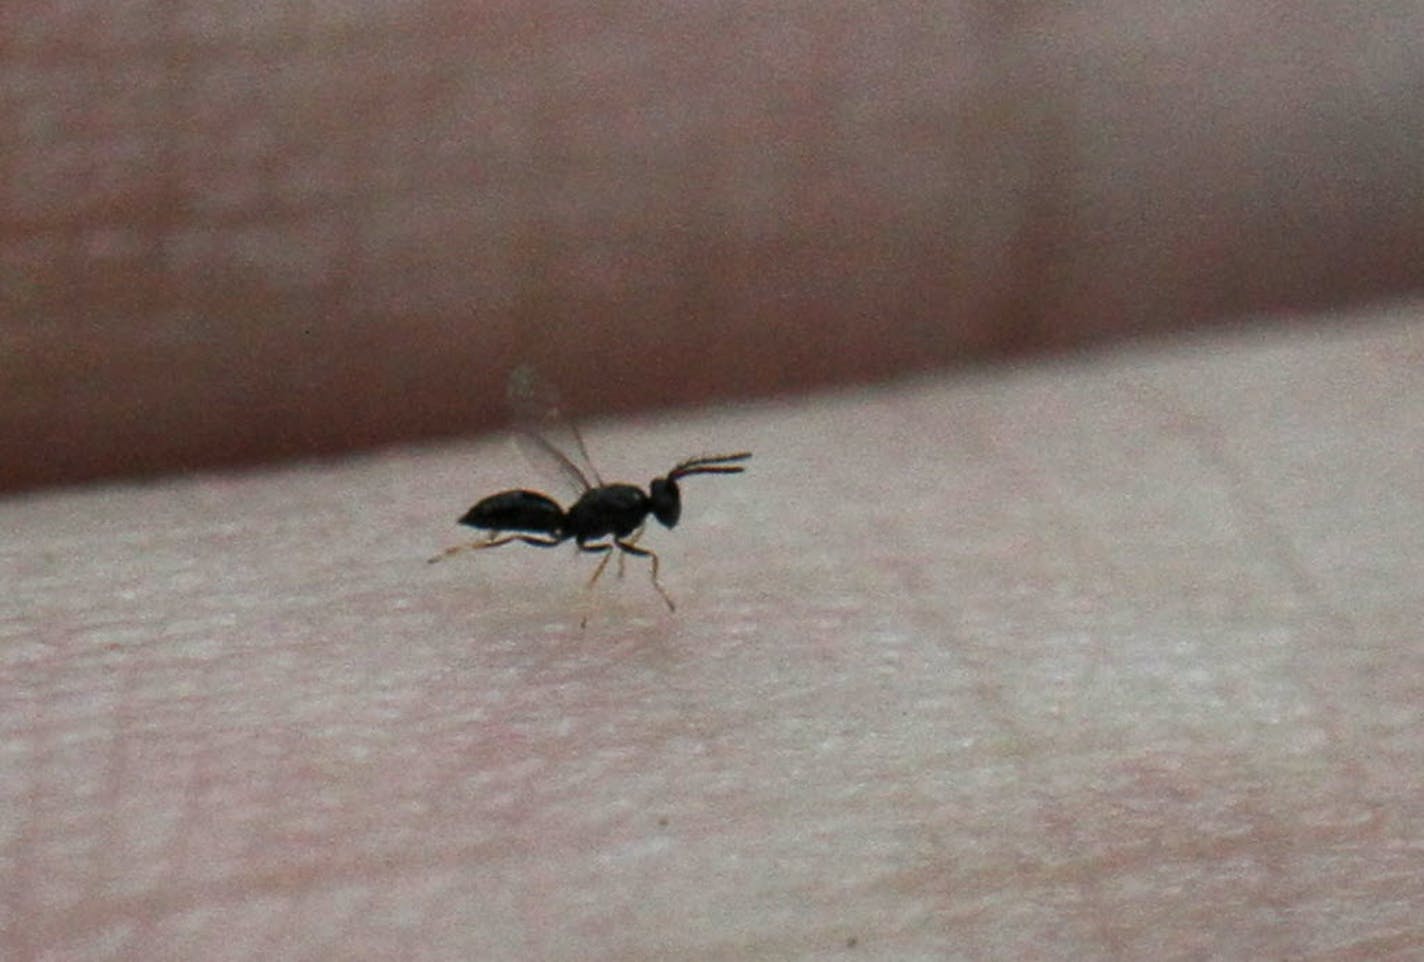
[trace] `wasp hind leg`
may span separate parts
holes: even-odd
[[[446,549],[439,554],[428,559],[426,563],[436,563],[452,556],[469,551],[497,547],[517,541],[534,546],[543,547],[552,547],[562,544],[563,540],[553,539],[542,539],[524,535],[508,535],[501,537],[492,533],[487,539],[454,546]]]
[[[612,555],[612,545],[608,544],[589,545],[579,541],[577,546],[580,551],[588,553],[595,553],[603,555],[590,578],[586,583],[584,591],[585,595],[584,601],[585,611],[580,620],[580,629],[586,629],[590,614],[592,590],[606,568]]]

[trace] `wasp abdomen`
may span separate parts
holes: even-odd
[[[478,529],[540,533],[561,537],[563,533],[565,514],[557,503],[543,494],[525,490],[511,490],[492,495],[479,501],[460,518],[459,523]]]

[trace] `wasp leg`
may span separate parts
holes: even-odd
[[[579,550],[590,553],[599,553],[603,556],[585,586],[586,590],[591,590],[604,572],[611,557],[612,546],[607,544],[601,545],[589,545],[579,544]]]
[[[599,563],[585,586],[585,593],[590,594],[594,586],[606,568],[609,560],[612,556],[612,544],[589,545],[579,541],[577,546],[580,551],[591,553],[598,553],[603,555]],[[589,616],[586,610],[580,621],[580,629],[586,629]]]
[[[659,568],[659,558],[655,553],[647,549],[643,549],[625,541],[615,540],[614,544],[624,553],[645,557],[651,559],[651,582],[666,603],[670,611],[675,611],[675,605],[658,580]]]
[[[525,535],[511,535],[500,537],[492,536],[484,540],[455,546],[446,549],[437,555],[427,559],[427,563],[435,563],[457,554],[472,550],[479,550],[501,546],[516,541],[539,547],[550,547],[562,544],[562,540],[548,540],[530,537]]]

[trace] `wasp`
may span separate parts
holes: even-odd
[[[542,548],[554,547],[572,540],[579,551],[603,556],[587,585],[592,588],[616,551],[621,564],[628,555],[650,560],[650,581],[671,612],[677,607],[659,581],[659,555],[636,544],[650,516],[670,530],[678,524],[682,506],[680,481],[693,475],[742,473],[751,452],[697,456],[683,460],[662,476],[652,479],[645,490],[630,483],[606,483],[593,466],[580,432],[559,410],[556,392],[528,368],[517,368],[510,378],[510,399],[516,415],[517,437],[530,460],[550,465],[578,496],[567,509],[546,493],[524,489],[507,490],[482,498],[459,518],[459,523],[489,533],[480,541],[454,546],[428,560],[433,563],[468,550],[484,550],[518,542]]]

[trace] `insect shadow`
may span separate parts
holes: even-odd
[[[562,414],[555,389],[526,366],[511,373],[509,395],[515,418],[517,439],[529,460],[549,468],[577,497],[566,510],[548,494],[524,489],[506,490],[481,499],[459,519],[459,523],[489,533],[481,540],[451,547],[428,560],[431,564],[463,552],[493,548],[516,542],[538,547],[554,547],[572,540],[579,551],[603,555],[585,587],[592,589],[615,552],[619,554],[621,576],[624,557],[635,556],[650,560],[650,581],[671,612],[677,607],[660,582],[658,554],[637,545],[650,515],[669,530],[677,525],[681,512],[680,480],[698,474],[740,474],[751,452],[697,456],[682,461],[663,476],[652,479],[646,492],[634,484],[605,482],[593,466],[578,428]]]

